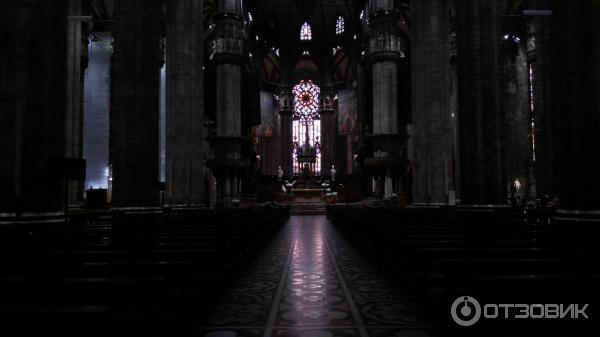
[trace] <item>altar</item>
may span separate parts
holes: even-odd
[[[299,185],[305,188],[312,187],[310,186],[315,185],[317,154],[317,147],[312,146],[308,142],[298,147],[296,156],[299,168],[299,174],[298,179]]]
[[[320,198],[322,193],[322,189],[310,188],[299,188],[297,189],[292,189],[293,194],[296,199],[300,198],[305,199],[316,198]]]

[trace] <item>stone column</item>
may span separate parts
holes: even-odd
[[[400,59],[404,55],[401,49],[401,40],[397,23],[399,19],[398,13],[394,9],[392,1],[378,0],[372,0],[369,15],[369,39],[368,43],[369,60],[371,64],[373,89],[373,106],[372,135],[366,139],[371,149],[369,158],[365,162],[372,175],[380,177],[385,181],[383,195],[387,197],[391,196],[394,182],[404,170],[405,160],[405,138],[399,132],[398,107],[398,63]]]
[[[266,104],[269,108],[267,121],[261,121],[262,124],[270,120],[271,134],[265,134],[259,141],[260,164],[260,169],[263,175],[277,175],[279,166],[281,165],[281,160],[280,156],[281,152],[280,121],[278,103],[274,98],[274,93],[267,91],[261,91],[261,110],[263,109],[262,105]]]
[[[504,41],[505,57],[504,61],[506,73],[505,72],[504,98],[503,102],[505,109],[506,129],[506,178],[508,185],[518,179],[522,186],[519,196],[524,199],[528,198],[531,185],[530,168],[532,162],[530,142],[530,115],[528,69],[528,60],[526,48],[527,42],[526,36],[522,36],[520,42],[509,38]]]
[[[293,146],[292,148],[293,136],[292,126],[293,114],[293,101],[291,93],[290,91],[285,89],[280,92],[279,99],[279,113],[281,118],[280,123],[281,147],[280,164],[285,175],[289,176],[293,175],[293,169],[292,165],[293,161],[292,155]]]
[[[465,0],[456,2],[457,62],[459,100],[458,122],[459,126],[459,142],[461,173],[461,200],[463,204],[505,204],[507,189],[504,141],[503,133],[505,128],[502,106],[503,95],[502,84],[503,70],[501,52],[503,37],[502,23],[505,8],[501,2],[489,0]]]
[[[372,67],[373,85],[373,135],[394,134],[398,134],[398,93],[397,88],[398,84],[397,67],[397,60],[389,59],[374,60]],[[396,55],[389,55],[388,56],[393,57]]]
[[[324,177],[329,177],[331,168],[336,162],[336,156],[335,147],[337,123],[334,105],[333,94],[330,92],[322,91],[320,99],[320,109],[319,111],[321,127],[320,141],[321,161],[321,175]],[[343,171],[339,166],[335,169],[339,172]]]
[[[535,177],[537,194],[541,196],[546,195],[552,197],[558,194],[557,159],[558,135],[560,131],[559,126],[554,121],[552,105],[552,94],[551,79],[553,50],[552,39],[552,18],[547,16],[534,17],[535,41],[535,60],[533,64],[534,115],[536,126],[535,134],[536,148]],[[550,0],[535,0],[535,8],[552,9]]]
[[[204,179],[205,169],[204,138],[205,134],[203,100],[203,23],[197,18],[202,17],[203,0],[169,0],[167,10],[167,35],[166,42],[167,53],[166,62],[167,84],[166,171],[166,204],[195,206],[204,203]]]
[[[552,33],[554,46],[552,57],[552,112],[555,124],[561,131],[557,134],[558,154],[558,186],[561,210],[560,216],[600,219],[600,180],[598,176],[600,169],[600,162],[596,158],[600,151],[600,94],[600,26],[600,2],[593,0],[584,0],[575,2],[553,1]]]
[[[53,158],[64,158],[65,148],[66,76],[67,27],[68,1],[42,1],[24,0],[22,1],[3,1],[0,5],[0,28],[2,39],[0,56],[0,211],[57,211],[63,208],[63,183],[53,164]]]
[[[242,70],[240,64],[223,63],[217,66],[217,133],[220,135],[237,137],[241,136],[241,88],[240,84],[241,82]]]
[[[159,25],[161,14],[161,0],[118,0],[115,4],[116,21],[114,32],[114,49],[111,76],[111,103],[110,156],[112,168],[112,206],[156,206],[158,202],[159,157]]]
[[[218,12],[222,14],[226,14],[241,15],[242,13],[242,1],[240,0],[222,0],[218,2]]]
[[[69,0],[69,5],[67,25],[67,56],[66,63],[67,77],[65,129],[65,158],[74,158],[78,159],[82,158],[83,146],[83,113],[82,109],[83,93],[83,79],[84,69],[82,69],[82,26],[83,22],[77,17],[82,15],[81,4],[81,0]],[[68,204],[74,204],[83,200],[83,181],[68,181]]]
[[[216,71],[217,75],[216,84],[217,92],[216,109],[217,116],[216,137],[209,137],[212,153],[209,165],[217,179],[217,203],[221,206],[227,207],[231,205],[231,200],[240,198],[242,184],[241,180],[250,164],[247,155],[252,146],[248,138],[242,138],[242,96],[241,92],[242,74],[242,66],[246,61],[246,51],[241,2],[237,0],[227,0],[219,2],[219,12],[216,16],[216,28],[212,58],[216,63]]]
[[[411,4],[412,14],[411,26],[412,38],[411,59],[412,67],[412,120],[413,150],[409,153],[413,172],[413,199],[414,203],[447,204],[449,192],[454,190],[453,181],[453,118],[451,106],[450,26],[449,17],[449,0],[413,0]]]
[[[461,192],[460,175],[460,160],[458,138],[458,80],[456,58],[457,60],[457,49],[456,32],[453,28],[450,34],[450,109],[451,123],[452,145],[452,152],[453,164],[452,168],[453,174],[452,185],[454,188],[454,196],[449,195],[449,204],[454,205],[460,201]]]

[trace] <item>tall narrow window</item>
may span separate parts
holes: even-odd
[[[320,165],[321,159],[319,144],[320,128],[320,123],[318,111],[319,103],[320,88],[309,80],[302,80],[293,87],[294,103],[293,128],[293,140],[294,144],[293,163],[293,169],[295,174],[300,174],[303,168],[303,164],[302,160],[312,157],[313,174],[319,174],[321,169]],[[302,158],[298,160],[300,155]]]
[[[301,26],[300,35],[300,39],[303,41],[310,41],[312,38],[312,34],[310,25],[306,22]]]
[[[336,22],[336,33],[337,35],[342,34],[345,30],[345,24],[344,20],[342,16],[339,16]]]

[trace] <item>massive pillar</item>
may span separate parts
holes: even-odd
[[[332,165],[335,165],[336,157],[335,147],[337,123],[333,102],[334,102],[332,93],[322,89],[320,100],[319,112],[321,125],[320,128],[321,132],[320,137],[321,169],[321,175],[324,177],[330,176],[330,172]],[[340,168],[335,169],[339,172]]]
[[[600,150],[600,142],[597,138],[600,134],[600,43],[600,2],[593,0],[584,0],[575,2],[553,1],[552,33],[554,40],[551,77],[552,81],[552,114],[561,131],[558,135],[558,187],[562,214],[578,217],[591,216],[597,220],[600,219],[600,182],[598,176],[600,169],[600,162],[596,158]]]
[[[281,145],[280,164],[285,175],[293,176],[293,169],[292,165],[293,161],[292,154],[293,156],[292,150],[293,134],[292,130],[293,112],[293,101],[291,91],[284,89],[279,93],[279,103],[280,125]]]
[[[241,91],[242,75],[242,66],[246,60],[241,1],[231,0],[219,1],[219,12],[216,18],[216,36],[214,42],[213,58],[216,63],[217,78],[216,82],[217,98],[216,104],[217,116],[217,136],[208,138],[211,144],[212,155],[209,165],[217,179],[217,194],[218,204],[226,207],[230,205],[232,200],[240,198],[242,184],[241,180],[249,166],[248,156],[249,139],[242,137],[242,95]]]
[[[67,57],[67,26],[68,2],[64,0],[59,1],[49,0],[2,1],[0,5],[0,28],[2,43],[0,56],[0,211],[52,211],[61,210],[63,203],[63,183],[58,175],[62,172],[52,165],[65,155],[65,129]]]
[[[450,107],[451,124],[453,168],[452,166],[453,175],[454,197],[454,201],[449,195],[449,204],[455,204],[460,202],[461,191],[460,186],[460,160],[458,138],[458,85],[457,66],[456,62],[457,56],[457,49],[456,32],[453,26],[450,33]],[[454,22],[455,15],[454,11],[452,11],[451,17]]]
[[[261,101],[261,127],[260,138],[258,150],[260,154],[260,161],[259,166],[260,172],[264,175],[278,175],[278,168],[281,164],[280,156],[281,150],[280,128],[279,123],[280,119],[278,115],[278,104],[274,98],[273,93],[268,91],[260,91]]]
[[[66,92],[65,139],[65,158],[81,159],[83,154],[83,108],[83,90],[82,92],[84,70],[82,67],[82,47],[87,49],[87,37],[84,37],[85,42],[82,41],[82,22],[80,17],[82,13],[82,7],[81,0],[69,0],[69,4],[67,26],[67,46],[66,69],[67,73]],[[68,204],[74,204],[83,200],[83,181],[68,181]]]
[[[204,200],[204,160],[204,138],[205,134],[203,122],[203,76],[202,72],[203,54],[203,22],[197,18],[202,17],[202,0],[169,0],[167,10],[167,50],[166,65],[167,79],[166,176],[166,203],[174,205],[186,205],[190,206],[202,204]]]
[[[398,81],[396,61],[391,59],[373,60],[372,70],[373,82],[373,135],[398,134],[398,100],[397,89]],[[393,54],[388,56],[395,57]]]
[[[441,204],[448,204],[450,192],[455,190],[453,175],[453,118],[450,101],[451,89],[450,40],[449,0],[413,0],[411,4],[412,14],[411,28],[412,36],[411,54],[412,74],[412,138],[413,149],[409,153],[413,175],[413,203]]]
[[[507,189],[504,156],[504,139],[503,134],[505,126],[502,105],[503,96],[502,83],[503,70],[501,52],[503,35],[502,24],[504,11],[503,2],[488,0],[465,0],[456,2],[457,57],[459,101],[458,119],[459,123],[459,142],[461,169],[461,200],[463,204],[505,204]]]
[[[377,177],[382,183],[382,196],[387,198],[397,191],[394,187],[399,181],[399,175],[403,172],[405,154],[404,137],[399,131],[398,108],[398,63],[403,54],[401,50],[401,40],[398,28],[398,13],[394,10],[393,1],[377,0],[372,0],[369,15],[369,58],[372,70],[373,106],[372,134],[367,140],[371,148],[370,153],[371,157],[366,160],[366,165],[369,169],[372,176]]]
[[[509,37],[504,42],[505,60],[504,58],[505,80],[503,99],[506,123],[505,128],[506,135],[505,140],[506,162],[506,179],[508,184],[513,184],[518,179],[522,186],[521,191],[517,192],[519,197],[526,198],[530,193],[533,187],[532,182],[533,175],[530,171],[532,161],[530,129],[531,122],[530,113],[528,67],[527,44],[528,39],[524,36],[520,37]]]
[[[156,206],[158,201],[159,160],[159,25],[161,14],[161,0],[119,0],[115,2],[116,21],[114,31],[114,49],[111,76],[111,103],[110,156],[112,168],[112,205],[117,206]]]
[[[557,157],[559,126],[554,121],[552,105],[552,90],[551,81],[553,49],[551,28],[552,18],[547,16],[539,16],[534,18],[535,42],[535,59],[532,65],[533,85],[533,101],[535,125],[535,183],[537,194],[541,196],[546,195],[553,197],[558,194]],[[535,0],[535,8],[546,9],[552,9],[550,0]]]

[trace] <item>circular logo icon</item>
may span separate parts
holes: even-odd
[[[454,321],[458,324],[462,326],[470,326],[476,323],[480,319],[481,313],[481,307],[478,301],[472,297],[468,296],[461,296],[454,301],[451,307],[451,314]]]

